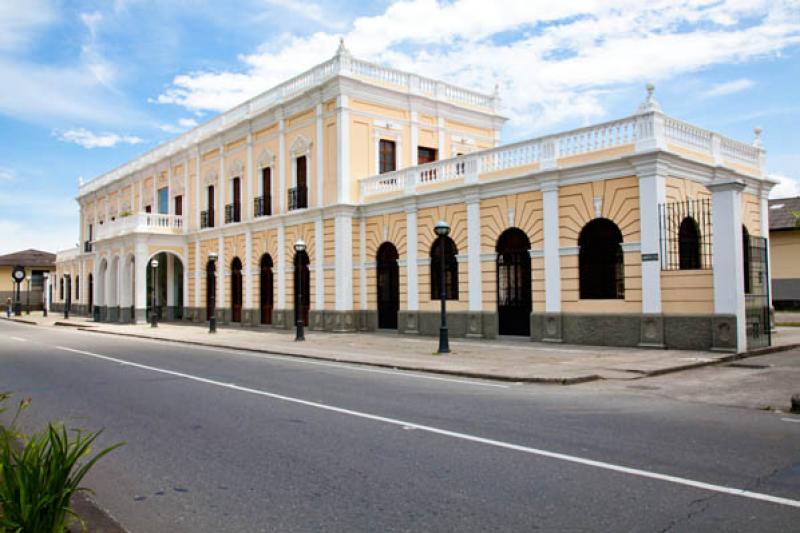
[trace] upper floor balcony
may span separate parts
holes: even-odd
[[[183,221],[183,217],[178,215],[143,213],[137,213],[118,218],[112,221],[107,221],[103,224],[96,227],[96,231],[95,240],[103,240],[135,233],[142,233],[172,235],[179,235],[185,232]]]
[[[233,203],[225,205],[225,224],[236,223],[241,222],[241,204],[237,203]]]
[[[628,155],[658,151],[666,151],[687,159],[714,166],[729,168],[741,174],[761,178],[763,173],[764,151],[761,146],[760,130],[756,128],[756,140],[751,144],[737,141],[668,116],[662,113],[653,99],[651,87],[648,99],[636,114],[623,119],[524,141],[360,179],[360,202],[367,202],[420,193],[447,187],[558,170],[586,164],[613,160]]]
[[[271,207],[271,195],[266,195],[254,198],[254,217],[270,216],[272,214]]]
[[[306,186],[291,187],[288,192],[288,209],[293,210],[307,208],[308,206],[308,190]]]

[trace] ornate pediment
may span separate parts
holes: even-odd
[[[312,143],[308,138],[301,134],[295,138],[290,147],[290,153],[292,157],[297,157],[310,154]]]
[[[244,165],[241,160],[235,160],[230,166],[228,172],[228,176],[232,178],[237,177],[242,177],[244,173]]]
[[[274,153],[270,150],[265,148],[260,153],[257,159],[257,164],[259,168],[263,168],[273,166],[275,161],[275,157]]]
[[[212,170],[204,174],[204,178],[203,183],[207,186],[211,185],[215,185],[217,182],[218,176],[216,172]]]

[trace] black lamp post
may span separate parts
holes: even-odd
[[[43,317],[47,318],[48,314],[49,298],[48,299],[49,291],[49,275],[48,271],[43,273],[44,282],[43,287],[44,285],[43,298]]]
[[[69,314],[71,302],[70,274],[64,274],[65,293],[64,314],[64,319],[69,319]]]
[[[300,239],[294,243],[295,256],[296,260],[295,265],[296,280],[297,284],[296,291],[296,302],[295,306],[296,312],[296,336],[295,341],[304,341],[304,328],[302,306],[302,261],[299,254],[306,250],[306,243],[301,239]]]
[[[150,263],[152,270],[152,284],[151,313],[151,327],[158,327],[157,318],[156,308],[157,290],[157,269],[159,263],[157,259],[153,258]]]
[[[438,353],[442,354],[450,352],[449,346],[446,310],[446,299],[447,295],[446,286],[446,250],[445,252],[446,244],[445,238],[449,235],[450,227],[445,221],[441,220],[434,227],[435,234],[441,239],[439,244],[441,253],[440,288],[441,312],[441,322],[440,329]]]
[[[32,278],[30,274],[27,277],[27,305],[26,314],[30,316],[31,305],[30,298],[31,288],[31,284]]]
[[[208,294],[210,311],[209,324],[209,333],[217,333],[216,314],[215,308],[216,296],[216,263],[218,256],[218,254],[214,252],[209,252],[208,257],[213,266],[211,274],[212,278],[212,282],[210,285],[210,294]]]

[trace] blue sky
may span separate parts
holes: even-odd
[[[222,2],[191,0],[25,0],[0,0],[0,254],[31,247],[54,251],[76,244],[78,221],[75,197],[79,178],[93,178],[227,108],[331,56],[342,36],[354,55],[489,92],[499,83],[505,114],[511,118],[503,134],[504,143],[630,114],[643,98],[645,82],[656,84],[656,96],[666,113],[747,142],[753,139],[753,126],[763,126],[769,174],[780,181],[776,196],[800,195],[800,99],[800,0],[676,0],[554,1],[419,0],[364,2],[345,1],[233,0]]]

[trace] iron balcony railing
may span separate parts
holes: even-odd
[[[254,198],[254,217],[271,216],[271,198],[268,194],[267,196],[262,196]]]
[[[307,187],[298,187],[290,188],[288,192],[289,194],[288,202],[289,206],[289,210],[303,209],[308,207],[307,196]]]
[[[225,206],[225,223],[237,223],[241,221],[241,213],[240,204],[236,203],[232,203]]]
[[[201,211],[200,218],[200,223],[201,229],[208,228],[214,228],[214,211],[212,210]]]
[[[90,240],[86,240],[84,243],[84,251],[85,253],[89,253],[92,252],[93,248],[92,243]]]

